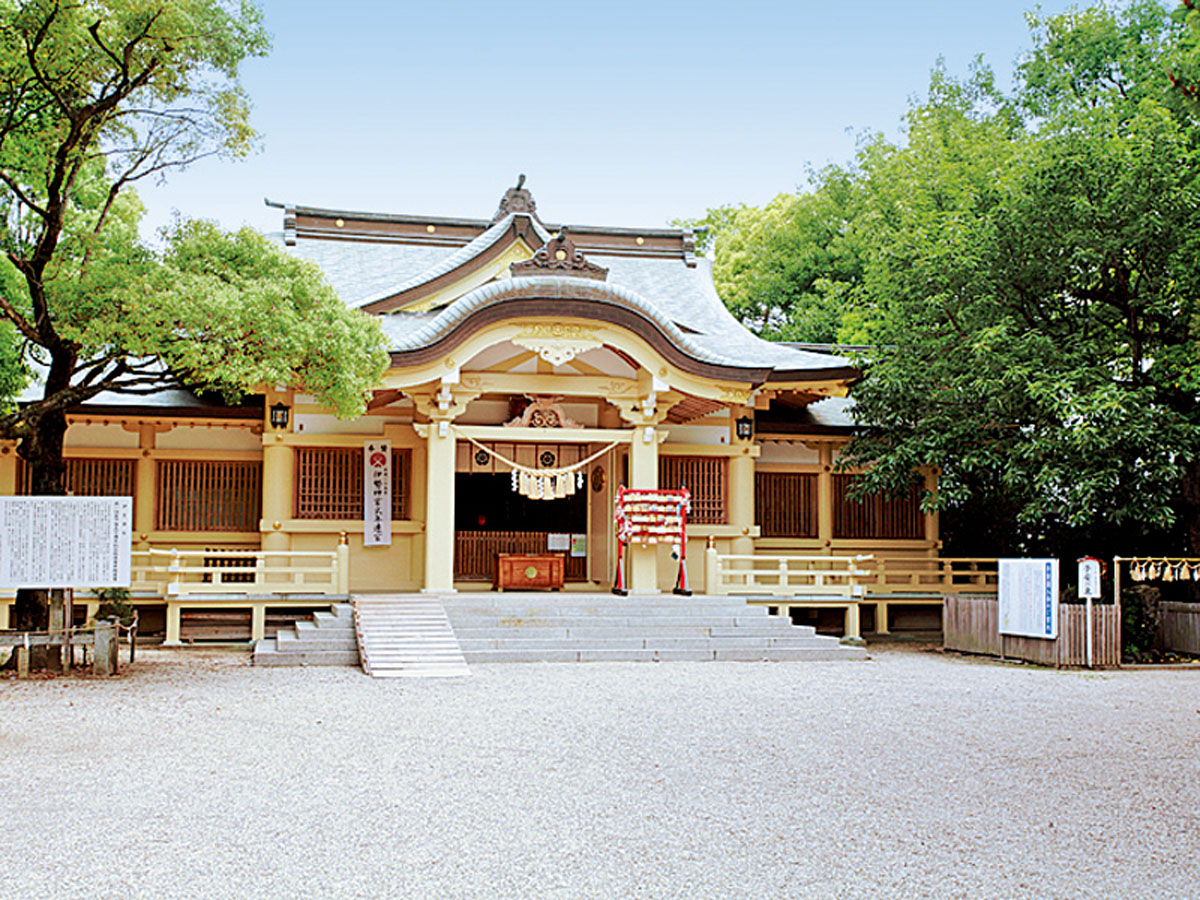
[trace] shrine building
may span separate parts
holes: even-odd
[[[318,265],[345,303],[380,320],[390,345],[391,364],[361,418],[342,421],[294,385],[271,386],[237,406],[222,406],[180,390],[145,398],[102,396],[71,412],[67,443],[70,491],[77,494],[128,494],[134,496],[134,594],[149,626],[159,614],[169,642],[189,639],[189,610],[226,609],[246,617],[246,637],[260,638],[287,614],[328,603],[330,593],[490,591],[499,554],[559,554],[567,590],[609,591],[615,572],[614,502],[620,486],[690,490],[686,548],[667,543],[630,545],[625,576],[631,593],[670,592],[677,582],[681,548],[694,591],[760,594],[781,607],[856,607],[870,601],[878,630],[887,630],[888,579],[878,562],[838,568],[810,558],[889,560],[892,568],[937,572],[938,517],[920,511],[919,486],[935,487],[935,472],[920,473],[907,496],[848,499],[855,475],[835,469],[836,456],[851,434],[846,391],[860,373],[842,356],[760,340],[733,318],[714,289],[711,262],[695,253],[695,236],[688,229],[593,226],[543,220],[530,191],[518,182],[489,218],[459,218],[281,206],[285,250]],[[367,445],[390,453],[391,501],[371,524],[363,455]],[[10,443],[0,457],[0,493],[21,493],[24,475]],[[731,575],[741,567],[757,574],[760,555],[773,575]],[[0,599],[0,628],[9,602]]]

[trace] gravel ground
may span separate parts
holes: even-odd
[[[699,663],[476,666],[467,680],[374,681],[351,669],[252,669],[240,651],[148,651],[122,680],[0,681],[0,762],[4,770],[4,824],[0,829],[0,897],[225,898],[369,897],[732,898],[774,897],[1119,898],[1200,896],[1200,672],[1157,670],[1088,675],[986,663],[928,653],[884,651],[867,663]]]

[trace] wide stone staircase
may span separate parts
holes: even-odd
[[[837,638],[817,635],[812,627],[792,625],[788,618],[768,614],[764,606],[750,606],[736,598],[701,595],[685,597],[670,594],[622,597],[609,594],[509,593],[476,594],[464,593],[440,598],[467,663],[708,660],[772,661],[866,659],[865,649],[840,644]]]
[[[314,613],[312,621],[299,621],[290,627],[280,629],[274,638],[258,641],[253,652],[252,663],[256,666],[301,666],[332,665],[353,666],[359,664],[360,659],[355,630],[353,607],[348,603],[333,604],[329,612],[319,611]]]

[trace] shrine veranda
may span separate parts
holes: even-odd
[[[936,471],[919,472],[909,496],[849,500],[854,473],[834,470],[837,455],[852,434],[848,388],[860,373],[836,353],[763,341],[735,321],[716,295],[709,261],[695,253],[693,233],[685,229],[566,226],[543,220],[528,188],[509,188],[491,219],[383,214],[280,205],[286,251],[318,264],[346,304],[379,318],[390,343],[392,363],[359,419],[342,422],[296,385],[268,385],[239,405],[220,405],[178,389],[143,398],[104,395],[71,410],[66,446],[70,493],[133,496],[134,594],[146,631],[160,630],[170,643],[220,636],[256,640],[290,618],[352,593],[488,590],[498,553],[562,553],[568,590],[609,591],[615,583],[618,544],[614,518],[620,489],[689,491],[685,542],[634,540],[624,549],[626,589],[636,594],[674,590],[683,580],[695,592],[744,592],[752,601],[801,608],[874,606],[877,630],[888,629],[887,603],[936,605],[946,582],[912,576],[915,589],[876,595],[854,575],[799,576],[828,569],[808,558],[870,558],[937,573],[938,517],[919,510],[919,488],[936,489]],[[737,579],[711,561],[794,557],[799,588],[785,596],[761,576]],[[363,452],[367,443],[390,449],[389,493],[364,497]],[[0,494],[23,494],[26,475],[11,443],[0,444]],[[389,525],[365,545],[364,508],[370,504]],[[7,627],[11,595],[0,600],[0,627]],[[96,604],[80,593],[80,616]],[[705,583],[712,571],[725,572],[720,584]]]

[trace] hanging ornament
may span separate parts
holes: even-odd
[[[519,491],[519,473],[515,468],[511,470],[511,477],[512,489],[515,493]]]
[[[1145,565],[1140,561],[1135,561],[1130,569],[1130,575],[1133,581],[1140,582],[1145,579]]]
[[[1180,580],[1190,580],[1192,576],[1190,566],[1185,562],[1181,562],[1177,572],[1177,578]]]
[[[585,477],[582,470],[578,470],[576,474],[576,487],[581,490],[584,486]]]
[[[1165,582],[1171,582],[1175,580],[1175,571],[1173,566],[1164,562],[1162,576],[1162,580]]]

